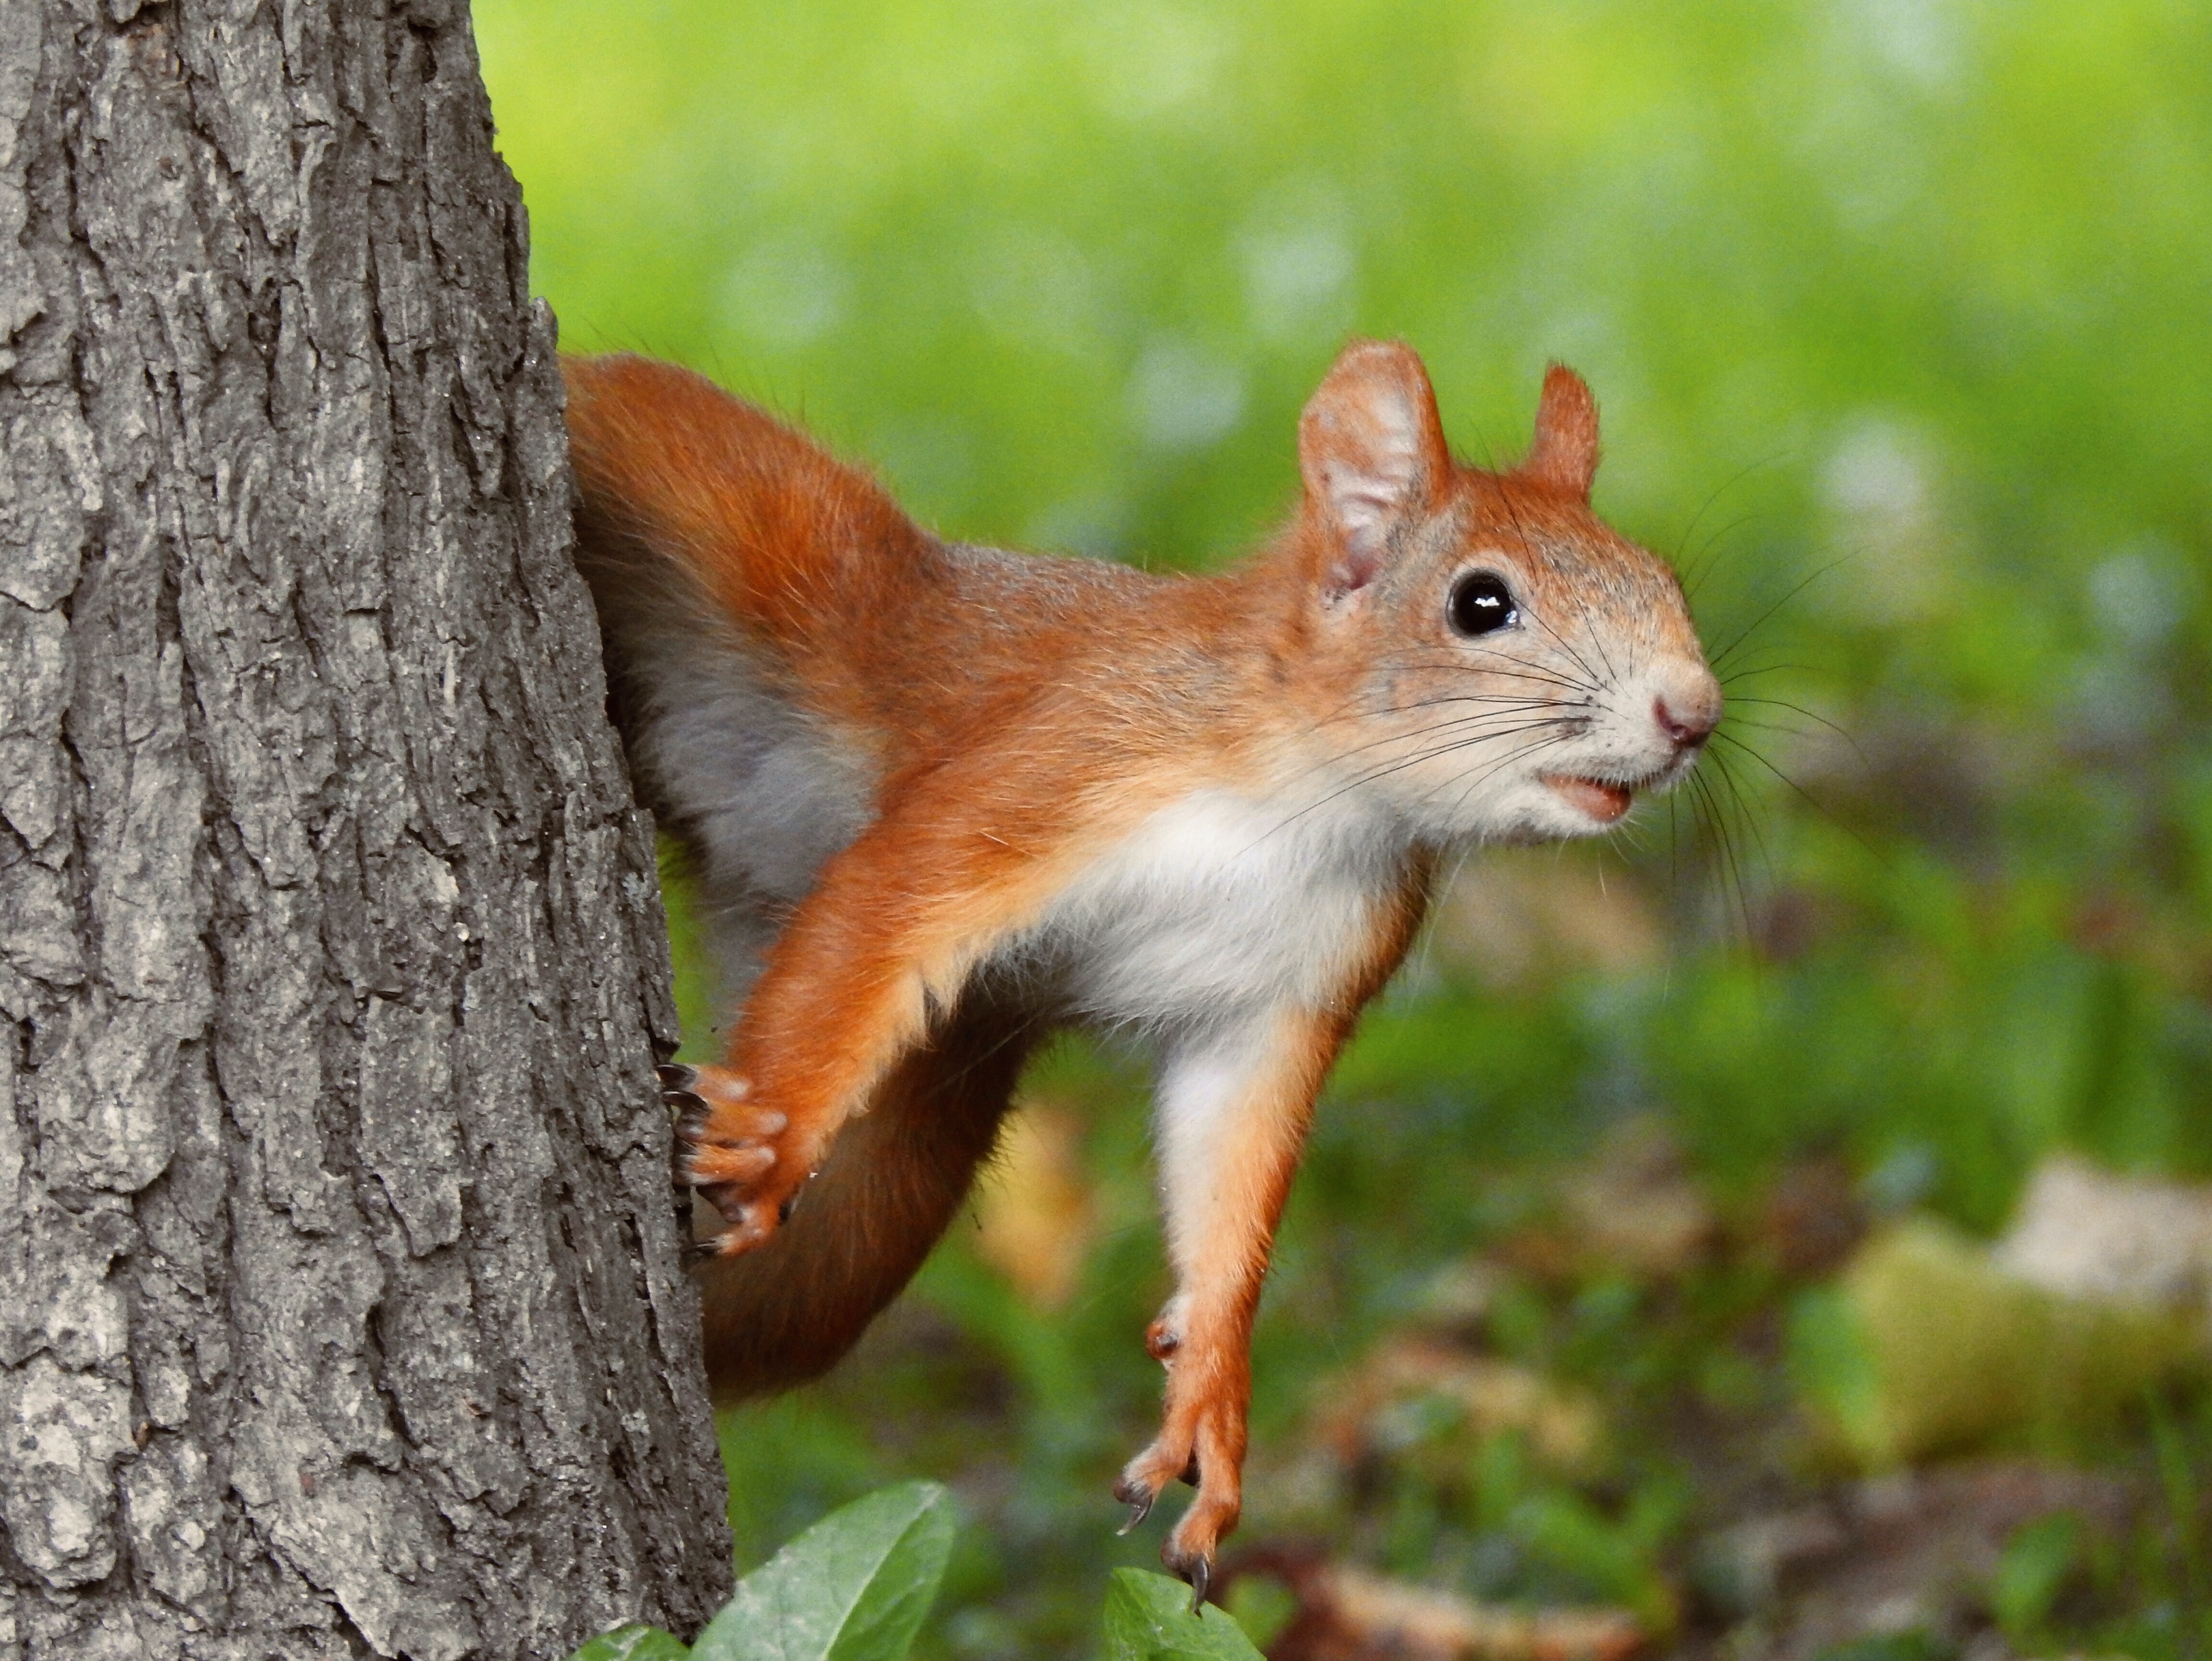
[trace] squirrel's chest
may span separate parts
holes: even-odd
[[[1183,797],[1148,818],[1085,871],[1052,906],[1030,942],[1059,979],[1078,1013],[1109,1021],[1157,1025],[1228,1018],[1291,1002],[1313,1006],[1334,998],[1351,964],[1362,955],[1390,890],[1401,847],[1385,827],[1333,802],[1248,797],[1226,790],[1205,790]]]

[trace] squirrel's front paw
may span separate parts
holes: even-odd
[[[702,1248],[715,1255],[736,1255],[764,1243],[789,1211],[807,1171],[795,1167],[781,1144],[789,1126],[787,1116],[753,1101],[750,1080],[727,1068],[666,1064],[659,1068],[664,1101],[679,1112],[675,1131],[683,1150],[683,1171],[695,1190],[711,1203],[730,1226]]]

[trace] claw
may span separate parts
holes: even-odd
[[[1140,1525],[1148,1515],[1158,1497],[1156,1494],[1126,1475],[1115,1480],[1112,1491],[1114,1499],[1130,1506],[1132,1514],[1116,1532],[1125,1536]]]
[[[730,1244],[726,1249],[739,1251],[750,1250],[770,1238],[771,1230],[761,1218],[758,1202],[745,1205],[724,1237]]]
[[[1206,1600],[1211,1580],[1211,1560],[1204,1555],[1194,1559],[1188,1573],[1188,1577],[1193,1591],[1191,1612],[1194,1616],[1200,1614]]]
[[[665,1090],[689,1092],[697,1083],[698,1073],[695,1068],[680,1063],[662,1063],[656,1067],[656,1075]]]
[[[778,1211],[779,1224],[788,1222],[798,1208],[802,1190],[795,1190],[781,1203]]]
[[[665,1104],[677,1108],[687,1116],[706,1116],[710,1110],[708,1104],[701,1097],[688,1088],[671,1087],[663,1089],[662,1099]]]
[[[738,1199],[732,1184],[718,1183],[701,1183],[691,1177],[694,1195],[713,1207],[726,1223],[741,1223],[745,1220],[746,1208]],[[726,1230],[723,1235],[717,1235],[714,1250],[721,1250],[721,1240],[727,1235]]]
[[[720,1254],[717,1240],[710,1239],[695,1239],[685,1243],[680,1249],[680,1258],[686,1268],[694,1267]]]

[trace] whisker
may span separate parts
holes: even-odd
[[[1451,753],[1454,750],[1517,736],[1522,733],[1576,724],[1572,720],[1553,718],[1525,723],[1517,727],[1459,738],[1368,772],[1290,814],[1252,842],[1253,848],[1308,813],[1312,812],[1346,794],[1405,770]],[[1498,763],[1500,766],[1524,751],[1518,749]],[[1559,742],[1555,738],[1538,740],[1538,745]]]
[[[1698,524],[1723,495],[1752,474],[1779,461],[1788,452],[1784,450],[1747,464],[1732,475],[1706,497],[1678,542],[1676,564],[1680,569],[1682,551],[1687,549]],[[1739,520],[1708,540],[1706,549],[1713,548],[1727,532],[1757,514],[1753,514]]]
[[[1764,697],[1746,696],[1736,699],[1736,703],[1760,706],[1770,706],[1786,709],[1816,722],[1829,730],[1849,745],[1863,764],[1868,764],[1868,759],[1851,733],[1832,720],[1789,701]]]
[[[1734,837],[1709,779],[1702,774],[1689,775],[1694,797],[1701,805],[1701,815],[1718,851],[1723,915],[1727,914],[1729,892],[1733,890],[1745,940],[1753,937],[1746,891],[1734,843]]]
[[[1775,673],[1791,672],[1810,674],[1819,674],[1825,672],[1818,666],[1787,660],[1751,667],[1737,666],[1717,677],[1725,689],[1741,681]],[[1782,649],[1778,647],[1753,648],[1753,650]]]
[[[1586,674],[1595,674],[1580,654],[1555,627],[1532,609],[1523,613],[1542,629],[1582,667]],[[1609,664],[1607,685],[1618,684],[1618,675],[1611,675]],[[1598,689],[1594,684],[1590,690],[1595,692]]]
[[[1419,647],[1398,648],[1381,654],[1377,660],[1443,672],[1455,671],[1504,678],[1527,679],[1583,692],[1599,693],[1603,690],[1595,681],[1583,681],[1555,669],[1540,670],[1497,649],[1468,647],[1461,651],[1442,650],[1425,644]],[[1472,665],[1467,660],[1469,656],[1498,659],[1520,666],[1513,669]],[[1433,654],[1425,657],[1416,657],[1415,653]]]
[[[1811,736],[1811,730],[1806,727],[1778,721],[1758,720],[1736,712],[1730,712],[1727,721],[1731,728],[1782,734],[1800,738]]]
[[[1717,557],[1707,561],[1707,555],[1715,555],[1725,538],[1741,527],[1770,515],[1763,511],[1754,509],[1717,529],[1696,557],[1700,563],[1692,575],[1684,580],[1685,599],[1693,598],[1698,588],[1717,566]]]
[[[1748,834],[1761,867],[1770,878],[1775,867],[1775,862],[1759,819],[1726,754],[1716,752],[1711,757],[1729,799],[1736,808],[1738,821]],[[1740,740],[1732,740],[1736,748],[1753,754]]]
[[[1291,775],[1285,783],[1294,783],[1345,758],[1402,740],[1418,743],[1457,727],[1480,727],[1487,722],[1512,721],[1518,715],[1546,709],[1566,707],[1549,701],[1528,704],[1524,709],[1501,709],[1435,722],[1412,733],[1389,733],[1331,755]],[[1468,735],[1470,739],[1507,735],[1516,728],[1509,727],[1498,733],[1477,733]],[[1587,722],[1587,716],[1574,715],[1553,718],[1562,723]]]
[[[1577,724],[1573,719],[1547,718],[1522,723],[1498,731],[1462,736],[1373,771],[1346,786],[1346,789],[1357,788],[1412,766],[1440,757],[1459,749],[1516,736],[1523,733]],[[1341,790],[1300,812],[1325,804]]]
[[[1512,762],[1522,759],[1565,740],[1556,738],[1548,738],[1534,741],[1499,759],[1465,782],[1453,804],[1453,812],[1456,813],[1474,791]],[[1421,800],[1424,804],[1445,787],[1440,784],[1422,796]]]
[[[1332,725],[1342,721],[1377,719],[1388,715],[1409,714],[1423,709],[1454,704],[1476,703],[1502,706],[1498,713],[1567,706],[1561,700],[1493,695],[1454,694],[1426,698],[1403,704],[1386,704],[1372,709],[1355,710],[1324,718],[1316,725]]]
[[[1683,554],[1687,549],[1699,523],[1723,494],[1747,476],[1759,464],[1754,463],[1743,467],[1708,494],[1678,539],[1674,563],[1680,569]]]
[[[1723,739],[1735,749],[1759,764],[1823,818],[1851,837],[1886,870],[1894,870],[1894,866],[1886,855],[1758,750],[1726,733],[1717,730],[1714,736]]]
[[[1571,644],[1534,611],[1523,605],[1523,615],[1541,625],[1574,660],[1585,675],[1595,679],[1595,672]],[[1507,516],[1513,524],[1515,531],[1525,548],[1533,549],[1534,545],[1520,520],[1510,496],[1501,497]],[[1618,684],[1618,676],[1612,673],[1611,665],[1607,662],[1608,684]],[[1602,641],[1593,638],[1602,660],[1604,655]],[[1589,620],[1586,610],[1583,620]]]
[[[1670,892],[1678,892],[1680,886],[1678,852],[1678,800],[1671,793],[1667,798],[1668,837],[1668,866]]]
[[[1727,647],[1710,660],[1717,673],[1720,667],[1750,636],[1813,583],[1836,569],[1856,558],[1856,555],[1844,555],[1820,568],[1793,586],[1749,625],[1737,634]]]

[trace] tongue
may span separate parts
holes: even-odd
[[[1571,804],[1600,822],[1609,824],[1623,817],[1632,802],[1632,792],[1625,786],[1586,779],[1553,777],[1546,782]]]

